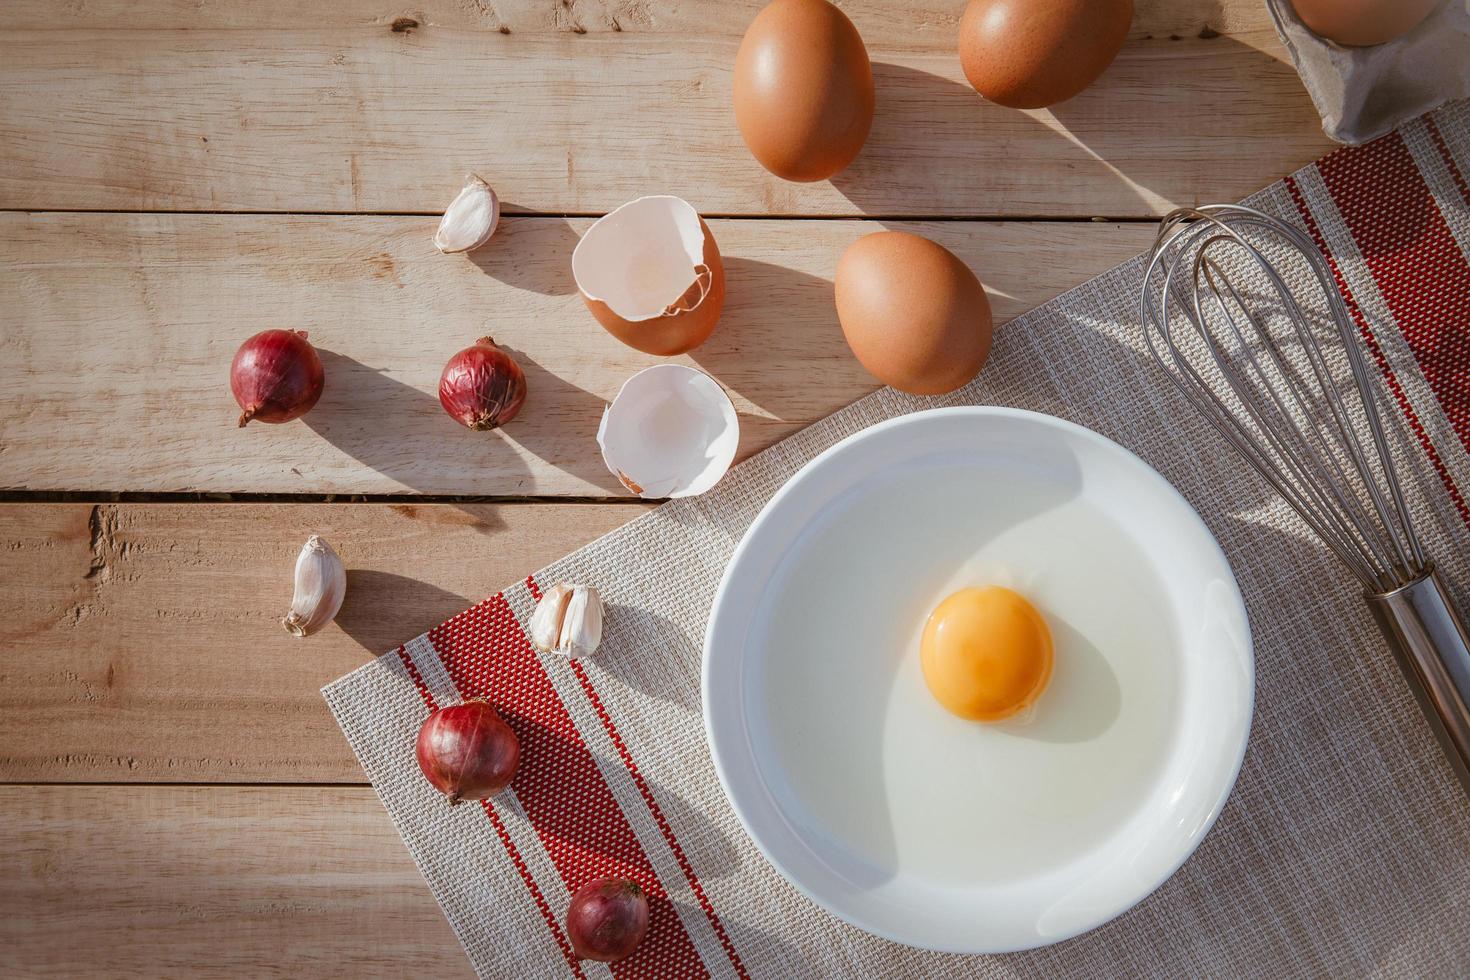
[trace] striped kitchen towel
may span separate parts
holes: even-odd
[[[1136,312],[1142,259],[1131,260],[1013,321],[1001,330],[981,378],[953,395],[925,400],[882,389],[740,464],[708,495],[668,503],[327,686],[325,698],[481,976],[760,977],[1470,975],[1470,810],[1349,576],[1180,398],[1147,357]],[[1257,701],[1249,751],[1230,803],[1192,859],[1142,904],[1088,935],[1027,953],[969,958],[921,951],[876,939],[824,913],[777,874],[750,842],[721,791],[701,724],[700,656],[708,608],[732,549],[763,504],[800,466],[846,435],[901,413],[952,404],[1006,404],[1062,416],[1121,442],[1163,473],[1196,507],[1229,556],[1250,610],[1256,645]],[[1470,592],[1470,244],[1470,103],[1449,105],[1365,146],[1342,149],[1253,196],[1248,203],[1305,227],[1326,253],[1392,406],[1400,463],[1410,476],[1411,509],[1462,610]],[[491,700],[521,737],[522,766],[511,789],[486,803],[449,807],[417,771],[413,736],[431,708],[469,698]],[[590,878],[611,874],[640,880],[653,900],[650,935],[632,958],[610,967],[577,961],[561,926],[570,893]],[[535,654],[525,632],[540,589],[560,579],[595,583],[610,606],[604,645],[590,662]]]

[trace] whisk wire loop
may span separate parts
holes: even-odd
[[[1290,482],[1302,492],[1289,495],[1311,524],[1336,539],[1341,550],[1355,550],[1368,568],[1373,560],[1354,537],[1337,535],[1328,516],[1334,503],[1346,510],[1356,529],[1366,537],[1371,533],[1359,501],[1336,492],[1335,487],[1348,479],[1338,454],[1329,452],[1319,455],[1312,451],[1312,438],[1328,441],[1316,416],[1301,409],[1307,397],[1298,370],[1286,358],[1276,340],[1258,315],[1253,313],[1234,283],[1207,254],[1211,244],[1235,240],[1216,235],[1203,244],[1196,262],[1196,317],[1206,319],[1198,286],[1205,282],[1209,297],[1220,318],[1229,324],[1249,371],[1239,371],[1208,334],[1207,341],[1214,362],[1241,401],[1255,427],[1270,444],[1292,478]],[[1262,349],[1296,405],[1295,411],[1287,405],[1279,387],[1264,382],[1271,376],[1256,352]],[[1319,383],[1325,375],[1315,357],[1310,365]],[[1253,329],[1253,336],[1241,327],[1232,306]],[[1304,429],[1303,420],[1318,427],[1312,434]]]
[[[1277,411],[1272,423],[1258,419],[1267,434],[1286,432],[1291,436],[1289,447],[1278,445],[1283,461],[1305,460],[1309,464],[1311,480],[1303,474],[1304,486],[1319,497],[1329,492],[1357,533],[1350,541],[1371,566],[1385,566],[1393,564],[1396,538],[1385,534],[1357,496],[1339,490],[1353,481],[1345,465],[1355,473],[1368,472],[1369,463],[1346,405],[1333,381],[1323,353],[1306,332],[1310,320],[1274,270],[1266,270],[1296,339],[1307,360],[1312,377],[1306,379],[1286,355],[1261,317],[1252,311],[1229,277],[1219,276],[1234,303],[1258,331],[1260,341],[1283,385],[1271,384],[1269,372],[1256,360],[1253,344],[1240,338],[1259,383],[1238,386],[1239,393],[1266,392]],[[1310,409],[1318,392],[1325,396],[1327,419]],[[1378,494],[1376,481],[1366,481],[1370,498]],[[1374,499],[1375,512],[1384,512],[1383,501]],[[1283,402],[1282,389],[1294,404],[1289,407]],[[1218,301],[1221,285],[1217,283],[1212,291]],[[1311,424],[1307,430],[1299,421]]]
[[[1254,209],[1237,205],[1177,209],[1163,220],[1145,275],[1140,307],[1148,349],[1187,399],[1291,506],[1369,590],[1380,593],[1421,575],[1428,565],[1410,519],[1369,374],[1352,323],[1325,259],[1304,232]],[[1326,320],[1333,344],[1327,349],[1318,324]]]

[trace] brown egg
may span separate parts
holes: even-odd
[[[1306,27],[1320,36],[1345,46],[1371,46],[1387,42],[1410,31],[1438,6],[1440,0],[1291,0],[1294,11]]]
[[[960,23],[959,50],[962,68],[971,85],[986,99],[1011,108],[1041,108],[1076,96],[1101,75],[1120,49],[1132,20],[1133,0],[971,0]]]
[[[759,13],[746,32],[737,55],[733,78],[733,98],[736,120],[746,145],[765,169],[787,180],[805,182],[827,179],[843,169],[857,156],[868,134],[873,117],[875,97],[870,61],[858,31],[844,13],[826,0],[774,0]]]
[[[912,394],[933,395],[951,391],[973,380],[985,362],[991,345],[992,321],[988,298],[974,273],[949,250],[923,237],[903,232],[880,232],[863,237],[847,249],[837,268],[835,286],[837,313],[849,346],[863,366],[881,382]]]

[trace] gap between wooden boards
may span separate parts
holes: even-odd
[[[660,360],[620,345],[589,316],[569,272],[571,253],[590,220],[508,218],[487,248],[448,259],[432,248],[432,217],[279,217],[255,222],[231,215],[0,214],[0,295],[14,296],[0,348],[15,365],[13,382],[0,393],[0,485],[16,491],[245,493],[607,498],[625,495],[595,448],[599,419],[628,376]],[[1149,247],[1152,225],[1079,222],[782,222],[741,219],[710,222],[724,260],[727,290],[720,326],[705,344],[677,360],[710,374],[729,392],[741,419],[741,459],[879,387],[846,348],[833,304],[832,281],[838,260],[852,241],[884,228],[922,234],[949,248],[985,282],[1001,339],[1008,320]],[[327,388],[314,410],[291,425],[234,427],[239,413],[227,385],[227,367],[243,339],[270,325],[307,330],[326,367]],[[526,410],[500,434],[469,434],[446,417],[435,394],[446,357],[489,332],[522,363],[530,391]]]

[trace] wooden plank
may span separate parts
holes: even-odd
[[[739,36],[755,2],[510,3],[507,24],[434,5],[424,16],[355,3],[339,13],[334,5],[185,3],[123,4],[116,0],[74,14],[30,4],[8,28],[0,71],[0,206],[21,209],[217,210],[431,212],[443,209],[469,168],[496,184],[509,208],[540,213],[600,213],[643,193],[676,192],[708,214],[1110,216],[1154,215],[1177,203],[1236,199],[1329,149],[1306,94],[1254,0],[1143,5],[1135,31],[1113,66],[1090,91],[1052,110],[1018,112],[982,102],[962,80],[952,26],[962,4],[868,0],[850,6],[875,64],[880,106],[866,150],[833,182],[791,185],[764,173],[743,148],[730,110],[730,75]]]
[[[0,786],[0,972],[8,976],[271,977],[416,975],[448,978],[472,976],[469,963],[373,792],[368,788],[118,787]]]
[[[520,505],[0,504],[0,741],[0,781],[89,781],[364,782],[364,775],[318,693],[322,685],[639,514],[643,505]],[[306,640],[290,637],[278,623],[289,606],[294,555],[311,532],[324,533],[348,565],[348,595],[336,623]]]
[[[586,311],[570,277],[570,253],[588,219],[509,218],[490,245],[468,258],[434,252],[430,217],[11,214],[0,218],[0,487],[26,489],[588,496],[624,493],[603,465],[594,437],[603,406],[630,374],[657,360],[624,347],[603,331]],[[836,320],[830,280],[845,245],[882,226],[875,222],[719,220],[712,225],[726,259],[729,296],[715,337],[683,360],[710,372],[732,392],[742,419],[742,456],[758,450],[876,387],[848,352]],[[1149,224],[964,222],[886,223],[930,236],[954,249],[987,282],[998,319],[1004,321],[1147,247],[1154,230]],[[237,428],[227,369],[240,341],[272,325],[305,329],[323,352],[328,382],[321,403],[300,422]],[[451,354],[487,332],[515,352],[528,373],[530,397],[521,416],[502,433],[472,433],[445,416],[435,394],[442,366]]]
[[[5,21],[11,30],[58,30],[91,29],[147,31],[227,29],[253,31],[309,26],[316,28],[381,28],[396,25],[400,33],[439,28],[521,33],[562,33],[641,32],[663,34],[739,35],[768,0],[497,0],[493,3],[467,3],[462,0],[420,0],[401,12],[376,0],[341,0],[304,7],[298,0],[257,0],[245,5],[232,0],[89,0],[59,8],[54,0],[8,0]],[[1250,0],[1136,0],[1131,37],[1197,36],[1212,30],[1238,37],[1274,34],[1266,7]],[[881,37],[888,43],[951,45],[965,4],[961,0],[840,0],[839,5],[857,22],[881,26]]]

